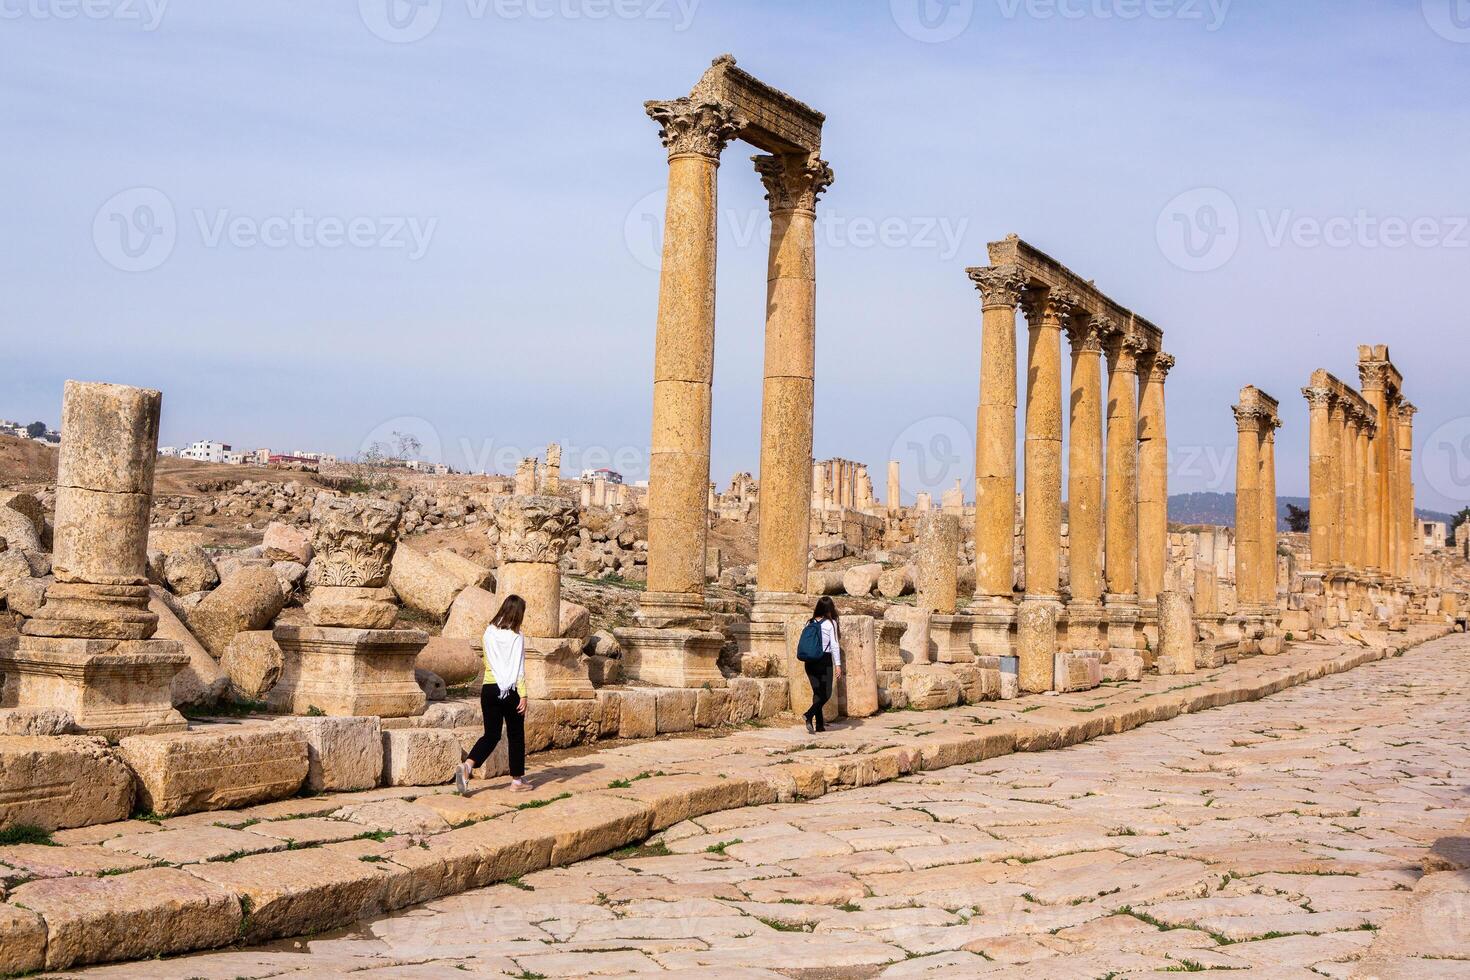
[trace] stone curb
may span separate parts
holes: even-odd
[[[510,809],[503,805],[467,803],[458,826],[423,838],[407,834],[383,840],[366,837],[309,847],[261,852],[178,867],[157,867],[102,877],[43,878],[17,885],[0,908],[0,974],[16,974],[121,959],[141,959],[312,933],[641,843],[660,830],[692,818],[747,806],[801,800],[1009,754],[1057,749],[1199,711],[1262,698],[1299,685],[1397,655],[1450,632],[1430,627],[1412,632],[1403,645],[1353,649],[1304,666],[1267,666],[1255,677],[1197,682],[1145,696],[1136,703],[1083,708],[1037,703],[1007,720],[991,720],[974,733],[924,735],[907,744],[811,761],[786,761],[713,775],[685,774],[659,775]]]

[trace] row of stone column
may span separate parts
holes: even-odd
[[[1100,647],[1097,629],[1104,616],[1124,627],[1137,621],[1141,604],[1154,605],[1163,583],[1167,548],[1167,454],[1164,383],[1174,358],[1148,349],[1142,338],[1105,315],[1088,313],[1075,295],[1035,285],[1017,267],[997,266],[970,271],[982,297],[982,367],[977,429],[976,604],[981,615],[1013,601],[1013,502],[1016,494],[1017,306],[1024,310],[1028,328],[1025,445],[1024,589],[1027,599],[1057,600],[1060,595],[1063,405],[1061,340],[1065,333],[1071,347],[1069,480],[1067,489],[1071,542],[1071,592],[1069,632],[1074,650]],[[1106,397],[1101,366],[1107,356]]]
[[[1236,498],[1236,590],[1240,612],[1248,616],[1273,616],[1277,598],[1277,539],[1278,519],[1276,485],[1275,432],[1281,425],[1277,401],[1251,385],[1241,390],[1240,402],[1233,407],[1238,432]]]

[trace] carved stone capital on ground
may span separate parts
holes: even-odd
[[[580,522],[578,506],[561,497],[543,496],[515,497],[503,496],[496,499],[496,523],[498,534],[498,549],[501,562],[534,563],[558,563],[565,552],[571,537],[576,534]]]
[[[827,161],[799,154],[759,155],[751,158],[766,190],[766,197],[772,212],[795,210],[815,211],[817,200],[834,182],[834,174]]]
[[[738,114],[734,107],[719,100],[683,98],[664,101],[652,101],[645,103],[646,113],[660,126],[659,137],[671,157],[688,154],[697,154],[717,161],[726,145],[746,126],[746,120]]]
[[[366,497],[342,497],[320,492],[314,503],[311,516],[313,557],[308,572],[307,585],[377,589],[387,584],[402,511],[399,503]]]
[[[982,294],[982,307],[986,309],[999,308],[1014,309],[1020,301],[1022,293],[1026,285],[1026,279],[1016,266],[1003,265],[968,270],[969,277]]]

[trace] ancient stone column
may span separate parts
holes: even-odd
[[[1160,645],[1157,663],[1161,674],[1192,674],[1196,670],[1194,648],[1196,636],[1194,604],[1187,593],[1167,592],[1158,596],[1158,610]]]
[[[1137,360],[1144,347],[1143,341],[1120,330],[1105,338],[1109,363],[1106,541],[1106,577],[1110,648],[1126,651],[1137,649],[1136,628],[1139,615],[1138,598],[1138,487]]]
[[[523,459],[518,463],[514,483],[514,492],[518,495],[530,495],[537,492],[537,480],[538,460],[532,457]]]
[[[1399,452],[1398,466],[1399,496],[1401,504],[1400,524],[1402,539],[1405,543],[1400,558],[1399,577],[1406,580],[1410,578],[1415,560],[1420,552],[1415,506],[1415,498],[1412,475],[1413,445],[1413,419],[1418,409],[1410,403],[1401,403],[1398,414],[1399,434],[1398,442]]]
[[[1260,494],[1261,456],[1261,414],[1258,408],[1245,403],[1244,399],[1234,408],[1238,434],[1236,494],[1236,554],[1235,571],[1237,598],[1242,613],[1255,613],[1264,600],[1260,593],[1259,554],[1261,546]]]
[[[1359,539],[1362,524],[1360,497],[1358,442],[1361,423],[1361,418],[1357,407],[1351,403],[1345,403],[1341,450],[1343,487],[1339,523],[1339,538],[1341,559],[1349,579],[1354,579],[1360,574],[1361,566]]]
[[[1369,443],[1367,499],[1367,526],[1368,540],[1366,562],[1370,574],[1376,576],[1391,576],[1388,553],[1390,528],[1385,516],[1385,509],[1389,503],[1387,479],[1387,444],[1391,423],[1386,385],[1386,367],[1383,363],[1367,362],[1359,364],[1361,392],[1376,413],[1376,424]]]
[[[1334,394],[1329,400],[1327,440],[1324,452],[1328,460],[1327,489],[1328,516],[1326,522],[1326,546],[1322,567],[1337,570],[1344,564],[1345,554],[1343,543],[1343,509],[1347,477],[1344,467],[1344,456],[1346,416],[1343,399]]]
[[[1257,514],[1260,521],[1260,530],[1257,542],[1257,589],[1262,605],[1273,612],[1277,606],[1278,570],[1277,566],[1278,548],[1278,505],[1276,493],[1276,473],[1274,448],[1275,430],[1280,424],[1276,417],[1263,418],[1259,441],[1260,453],[1260,475],[1258,483],[1259,500]]]
[[[177,640],[152,640],[159,620],[149,609],[146,557],[155,459],[162,397],[159,391],[108,384],[67,381],[64,386],[54,522],[53,581],[35,615],[22,625],[19,643],[0,662],[5,677],[4,706],[59,708],[68,712],[80,733],[116,738],[140,733],[178,731],[187,725],[171,704],[171,681],[190,661]]]
[[[1101,634],[1103,583],[1102,565],[1104,425],[1101,363],[1102,337],[1109,327],[1104,318],[1073,319],[1068,335],[1072,347],[1068,492],[1071,600],[1068,606],[1068,641],[1073,650],[1097,650],[1102,648]]]
[[[548,444],[546,451],[546,484],[545,489],[547,493],[559,493],[561,488],[562,447],[558,444]]]
[[[1026,595],[1028,599],[1059,601],[1060,579],[1062,418],[1061,335],[1064,326],[1076,312],[1076,298],[1053,290],[1024,304],[1029,326],[1028,381],[1026,392],[1024,558]]]
[[[916,606],[931,614],[929,627],[936,661],[940,663],[968,663],[974,660],[971,645],[973,623],[970,618],[956,615],[958,596],[958,552],[960,544],[960,520],[954,515],[939,510],[924,514],[919,523],[917,537]]]
[[[706,621],[703,604],[707,526],[705,498],[709,478],[710,406],[714,350],[717,217],[716,177],[721,151],[744,125],[732,107],[716,100],[683,98],[646,104],[647,112],[660,126],[660,138],[669,152],[668,189],[655,349],[652,446],[650,465],[648,582],[640,607],[640,620],[651,627]]]
[[[1155,619],[1158,593],[1163,589],[1168,547],[1168,457],[1165,400],[1165,381],[1175,362],[1170,354],[1156,352],[1146,358],[1140,373],[1138,528],[1139,550],[1138,588],[1145,619]]]
[[[1218,574],[1216,568],[1216,531],[1212,529],[1205,529],[1198,532],[1196,541],[1195,580],[1194,589],[1196,614],[1202,618],[1214,617],[1219,611],[1218,594]]]
[[[815,209],[817,200],[834,179],[827,162],[801,155],[757,156],[754,162],[767,192],[772,225],[769,264],[760,479],[757,602],[764,595],[805,595],[809,546],[815,354]],[[844,465],[841,503],[847,504],[852,492],[851,472]]]
[[[1023,693],[1042,693],[1052,691],[1054,684],[1059,604],[1049,600],[1026,599],[1019,606],[1017,629],[1017,651],[1019,659],[1019,687]]]
[[[1309,441],[1310,529],[1311,569],[1325,573],[1332,566],[1331,543],[1332,525],[1330,516],[1333,498],[1331,413],[1335,398],[1327,387],[1306,387],[1301,390],[1309,405],[1310,423]]]
[[[310,591],[305,609],[310,625],[277,624],[272,634],[284,657],[281,677],[266,697],[272,711],[301,715],[408,717],[422,712],[426,697],[415,678],[415,660],[430,638],[423,631],[393,629],[398,609],[395,593],[388,583],[401,521],[402,506],[396,502],[361,496],[339,496],[323,491],[317,495],[312,508],[312,558],[305,581]]]
[[[525,638],[525,676],[527,696],[534,699],[584,699],[596,697],[586,670],[580,663],[581,643],[561,637],[561,580],[560,561],[579,524],[578,510],[570,501],[550,496],[526,497],[501,497],[496,500],[497,547],[500,563],[497,572],[497,597],[502,600],[513,593],[526,601],[526,614],[521,628]]]
[[[900,462],[892,459],[888,464],[886,507],[889,515],[895,515],[901,506]]]

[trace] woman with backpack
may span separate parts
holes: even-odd
[[[798,657],[803,663],[813,694],[812,704],[804,716],[807,729],[810,733],[825,732],[824,707],[833,694],[834,683],[842,677],[839,619],[839,615],[831,597],[823,596],[817,601],[811,621],[804,630],[798,647]]]
[[[484,633],[483,642],[485,666],[481,698],[484,733],[455,772],[456,787],[460,795],[468,793],[468,782],[474,771],[484,765],[498,744],[503,726],[508,740],[510,783],[511,791],[525,791],[531,787],[523,778],[525,771],[524,718],[526,707],[524,676],[524,640],[520,631],[526,608],[526,602],[517,594],[506,597]]]

